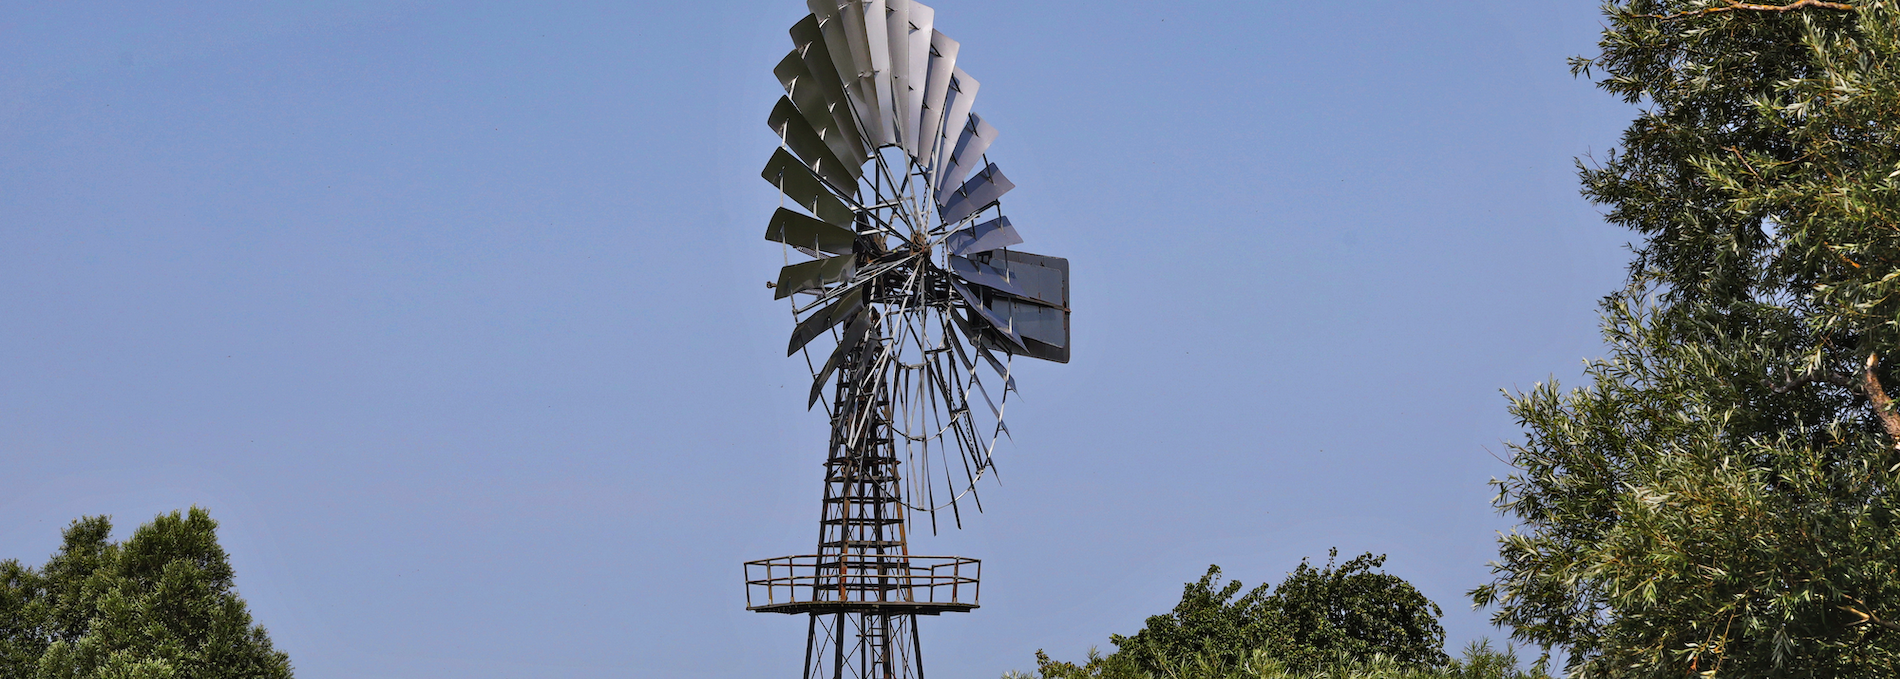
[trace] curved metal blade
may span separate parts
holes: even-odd
[[[892,70],[889,42],[888,0],[846,0],[846,6],[841,9],[846,21],[846,27],[856,36],[860,36],[869,63],[860,63],[861,78],[865,83],[865,95],[876,106],[874,126],[878,131],[882,145],[898,143],[895,124],[900,117],[896,111],[891,78]]]
[[[950,234],[946,237],[945,244],[946,251],[953,255],[968,255],[986,252],[1022,243],[1022,239],[1014,229],[1006,216],[1000,216],[996,218]]]
[[[961,131],[953,127],[969,117],[975,96],[980,88],[980,83],[959,68],[953,70],[946,107],[943,135],[938,144],[937,154],[931,167],[932,188],[939,192],[939,204],[941,204],[941,193],[944,186],[955,186],[944,178],[943,170],[951,151],[950,145]]]
[[[925,105],[925,92],[927,88],[935,10],[919,3],[910,2],[908,34],[903,48],[909,51],[905,65],[908,70],[905,83],[904,131],[907,152],[914,158],[923,158],[925,141],[921,134],[921,122]],[[893,50],[900,49],[894,45]]]
[[[914,145],[914,125],[909,122],[912,118],[909,105],[910,58],[909,37],[911,28],[909,16],[912,0],[885,0],[886,11],[882,28],[885,32],[885,51],[888,56],[888,71],[883,79],[889,86],[891,120],[897,143],[909,153]]]
[[[861,311],[852,315],[838,344],[813,382],[808,399],[808,409],[812,408],[822,394],[823,387],[829,380],[832,373],[841,365],[849,351],[862,341],[870,325],[870,314]]]
[[[977,114],[971,113],[961,131],[959,139],[950,156],[945,168],[936,179],[939,184],[936,198],[941,205],[943,199],[941,187],[958,185],[963,182],[971,167],[980,162],[984,153],[998,135],[998,131],[983,120]]]
[[[783,208],[778,208],[771,219],[765,236],[767,240],[814,251],[835,254],[852,254],[856,235],[854,231]]]
[[[944,110],[960,44],[941,33],[933,30],[930,38],[927,76],[921,111],[919,133],[920,152],[914,159],[921,165],[928,167],[937,154],[938,147],[942,145]]]
[[[839,117],[832,115],[832,103],[826,99],[798,51],[794,50],[773,70],[787,92],[795,107],[813,130],[819,134],[835,158],[845,162],[855,175],[861,176],[861,166],[865,157],[862,151],[862,140],[857,138],[854,128],[842,127]]]
[[[819,218],[836,225],[849,228],[853,223],[853,211],[829,189],[812,170],[783,148],[778,148],[760,176],[779,188],[784,195]]]
[[[845,10],[856,3],[852,0],[807,0],[808,7],[815,16],[834,69],[849,101],[859,129],[863,134],[870,148],[875,148],[884,142],[877,121],[877,110],[872,92],[867,91],[865,78],[870,66],[868,55],[863,52],[862,22],[854,29],[847,24]]]
[[[1017,391],[1016,384],[1011,371],[986,348],[977,344],[975,352],[986,360],[998,376],[1004,378],[1006,391]]]
[[[855,271],[855,256],[844,255],[804,262],[783,267],[775,287],[775,299],[781,299],[806,290],[819,289],[823,286],[848,280]]]
[[[973,214],[994,204],[1014,186],[993,162],[951,194],[941,209],[940,215],[946,224],[955,224]]]
[[[1021,338],[1010,326],[1007,320],[996,315],[985,305],[981,299],[960,283],[953,280],[949,283],[955,291],[962,297],[968,307],[986,321],[997,334],[1009,340],[1019,348],[1023,348],[1023,343]]]
[[[808,317],[797,325],[790,339],[787,355],[790,357],[816,337],[863,308],[863,291],[861,287]]]
[[[817,15],[809,15],[792,27],[790,31],[796,50],[800,55],[813,82],[828,104],[828,109],[841,129],[849,131],[844,137],[855,146],[855,157],[861,159],[869,157],[870,146],[866,141],[864,132],[855,119],[850,98],[837,69],[836,60]]]
[[[1028,294],[1009,279],[1007,271],[993,267],[986,263],[980,263],[955,255],[948,257],[951,271],[967,282],[993,289],[1006,294],[1022,297]]]
[[[860,167],[843,163],[834,156],[822,137],[810,125],[789,97],[781,97],[768,118],[768,125],[805,164],[836,187],[856,187]]]

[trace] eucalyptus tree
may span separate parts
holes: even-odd
[[[1900,17],[1891,0],[1763,5],[1727,0],[1611,0],[1597,57],[1573,59],[1572,70],[1639,109],[1615,152],[1580,164],[1583,193],[1606,208],[1607,220],[1638,233],[1626,287],[1602,304],[1608,358],[1590,363],[1581,389],[1542,385],[1509,398],[1527,436],[1513,447],[1515,473],[1497,483],[1496,505],[1521,526],[1501,539],[1493,580],[1471,594],[1520,640],[1568,650],[1571,669],[1587,676],[1892,676],[1900,662],[1899,416],[1893,402],[1900,349]]]

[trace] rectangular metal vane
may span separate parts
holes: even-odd
[[[784,195],[819,218],[841,227],[851,227],[854,217],[852,210],[841,200],[830,192],[811,169],[783,148],[778,148],[760,175],[767,181],[780,188]]]
[[[860,160],[869,157],[870,146],[852,114],[849,98],[840,79],[831,50],[815,15],[809,15],[792,27],[790,32],[795,46],[805,65],[807,73],[827,103],[827,108],[841,130],[847,131],[846,140],[855,146],[855,156]]]
[[[844,255],[804,262],[783,267],[775,287],[775,299],[782,299],[802,291],[818,289],[826,285],[848,280],[855,269],[855,255]]]
[[[819,252],[835,254],[852,254],[856,235],[852,230],[838,226],[783,208],[778,208],[771,219],[765,236],[767,240]]]
[[[994,204],[1015,185],[1004,176],[995,164],[990,164],[969,181],[949,195],[942,208],[940,213],[945,223],[954,224],[987,207]]]
[[[972,113],[960,133],[958,141],[952,152],[940,179],[940,187],[952,187],[959,185],[972,167],[981,161],[982,156],[998,135],[998,131],[983,120],[976,114]],[[942,189],[939,188],[936,198],[939,203],[943,202]]]
[[[949,254],[963,256],[985,252],[1022,243],[1023,241],[1006,216],[1000,216],[990,220],[950,234],[945,241],[945,248]]]
[[[789,340],[787,355],[791,356],[815,338],[862,308],[864,301],[863,290],[861,286],[835,302],[813,313],[798,324]]]
[[[859,166],[847,164],[837,159],[818,132],[813,129],[789,97],[781,97],[768,118],[768,127],[781,137],[782,141],[811,168],[837,188],[847,192],[856,190]]]

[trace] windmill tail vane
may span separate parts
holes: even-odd
[[[1016,356],[1066,363],[1070,356],[1068,261],[1010,249],[1023,241],[999,200],[1016,186],[986,154],[999,132],[971,109],[981,84],[958,66],[960,44],[934,29],[935,10],[911,0],[807,0],[811,13],[790,28],[793,49],[772,69],[785,90],[765,121],[780,141],[761,174],[784,198],[767,223],[766,238],[810,258],[784,267],[771,285],[777,298],[790,300],[794,322],[787,355],[804,355],[813,379],[806,405],[823,405],[831,424],[817,552],[745,563],[748,609],[809,617],[804,679],[923,679],[919,617],[978,608],[981,563],[968,557],[911,555],[908,538],[912,513],[928,516],[934,533],[939,510],[960,527],[964,502],[980,508],[976,483],[997,470],[993,455],[1015,380],[1011,368]]]

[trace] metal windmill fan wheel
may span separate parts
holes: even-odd
[[[998,131],[971,110],[980,84],[956,65],[960,45],[934,29],[934,10],[911,0],[807,0],[812,13],[791,28],[794,49],[773,70],[786,91],[766,120],[780,141],[761,175],[783,196],[765,236],[784,245],[787,263],[772,286],[778,298],[791,300],[794,322],[787,355],[803,354],[813,376],[807,407],[824,403],[831,430],[818,554],[748,562],[748,607],[757,611],[811,614],[805,676],[921,676],[921,647],[916,639],[915,616],[975,609],[978,564],[973,558],[912,556],[908,546],[907,519],[913,510],[928,514],[935,530],[938,510],[948,509],[959,526],[961,501],[974,500],[977,481],[996,470],[993,455],[1014,381],[1010,370],[1017,355],[1066,363],[1069,357],[1068,261],[1010,250],[1022,241],[999,202],[1015,185],[985,156]]]
[[[998,132],[971,110],[980,83],[955,66],[959,44],[930,28],[931,11],[915,2],[848,3],[830,13],[824,3],[791,30],[796,49],[773,69],[787,91],[767,120],[783,142],[762,173],[798,211],[782,207],[768,225],[767,237],[817,258],[785,266],[775,284],[778,298],[791,298],[797,324],[787,351],[796,355],[821,335],[833,335],[832,351],[821,359],[807,352],[814,379],[807,404],[821,402],[825,386],[857,342],[877,343],[857,374],[875,378],[853,386],[889,395],[888,425],[912,464],[905,504],[919,510],[955,509],[994,465],[992,456],[1012,383],[1009,360],[1017,354],[1064,362],[1068,359],[1067,261],[1002,249],[1022,242],[998,202],[1015,185],[984,156]],[[880,4],[889,18],[883,31],[858,31],[863,10]],[[847,424],[845,446],[869,432],[866,421]],[[859,52],[868,55],[867,75],[845,80],[839,73],[858,73]],[[982,370],[994,373],[986,385]]]

